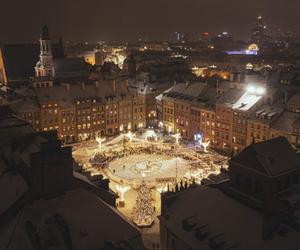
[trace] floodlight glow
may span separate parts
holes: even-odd
[[[262,95],[265,94],[265,89],[262,87],[258,87],[256,91],[256,92],[258,95]]]
[[[250,85],[247,87],[247,91],[251,94],[254,94],[256,92],[256,88],[254,86]]]
[[[258,95],[262,95],[265,94],[266,90],[264,87],[260,87],[253,85],[249,85],[247,88],[247,92],[250,94]]]

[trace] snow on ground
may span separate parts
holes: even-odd
[[[143,179],[147,182],[155,182],[160,179],[165,178],[175,178],[177,174],[178,179],[182,178],[189,170],[189,163],[185,160],[179,157],[173,158],[167,155],[149,154],[135,154],[120,158],[115,160],[110,163],[108,169],[110,176],[130,182],[136,182],[140,183]]]

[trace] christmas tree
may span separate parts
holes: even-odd
[[[151,202],[151,190],[147,187],[145,182],[143,181],[138,191],[138,196],[136,200],[136,206],[134,207],[134,211],[133,222],[138,226],[143,227],[152,225],[154,221],[155,211],[154,207]]]

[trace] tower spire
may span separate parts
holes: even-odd
[[[43,25],[41,30],[40,39],[43,40],[50,40],[49,31],[47,25]]]
[[[53,64],[52,49],[51,42],[49,34],[48,27],[45,25],[42,26],[39,42],[40,44],[40,58],[35,67],[36,77],[54,77],[54,69]]]

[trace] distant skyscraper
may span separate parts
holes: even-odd
[[[187,33],[179,32],[175,32],[175,41],[178,42],[184,43],[188,41],[189,41],[189,35]]]
[[[255,43],[260,44],[264,42],[266,38],[266,26],[264,21],[262,17],[263,16],[258,16],[257,19],[255,26],[252,30],[251,33],[251,41]]]

